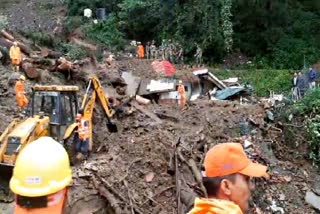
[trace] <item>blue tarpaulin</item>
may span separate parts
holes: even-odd
[[[232,96],[244,91],[247,91],[247,88],[243,87],[229,87],[231,88],[227,88],[222,90],[217,91],[214,95],[214,97],[220,100],[224,100]]]

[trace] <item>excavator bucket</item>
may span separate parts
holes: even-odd
[[[114,133],[118,132],[118,128],[117,128],[116,124],[112,123],[114,122],[109,121],[108,120],[106,124],[109,131],[109,132]]]

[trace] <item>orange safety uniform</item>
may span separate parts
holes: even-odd
[[[139,44],[141,45],[138,45],[138,57],[140,58],[144,58],[144,49],[143,45]]]
[[[194,208],[187,214],[243,214],[243,213],[239,206],[234,203],[231,201],[215,199],[210,199],[196,198],[194,205]]]
[[[78,131],[79,137],[81,140],[86,139],[90,138],[89,137],[89,132],[88,121],[84,119],[81,119],[78,123]]]
[[[10,56],[11,62],[13,65],[20,65],[22,57],[21,56],[21,51],[19,47],[12,46],[10,49],[10,54],[9,52]]]
[[[19,108],[23,108],[27,106],[29,102],[26,96],[25,95],[25,87],[23,81],[19,80],[18,80],[15,85],[15,92],[16,96],[17,104]]]
[[[14,214],[63,214],[64,212],[65,207],[67,199],[67,188],[64,188],[64,189],[58,192],[47,196],[47,206],[42,208],[25,208],[21,206],[16,202],[15,211],[14,209]],[[19,197],[21,196],[17,196],[15,197]],[[33,200],[32,197],[31,200]]]
[[[180,96],[180,105],[184,106],[186,103],[186,95],[185,88],[183,84],[179,84],[178,87],[178,92]]]

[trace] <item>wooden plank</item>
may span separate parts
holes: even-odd
[[[158,123],[161,124],[162,122],[162,120],[155,114],[148,110],[144,108],[138,104],[134,102],[131,102],[131,105],[135,107],[138,110],[149,117],[154,120]]]

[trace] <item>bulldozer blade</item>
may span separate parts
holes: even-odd
[[[109,131],[109,132],[114,133],[118,132],[118,128],[117,128],[116,124],[113,123],[109,121],[108,120],[107,124],[106,124]]]

